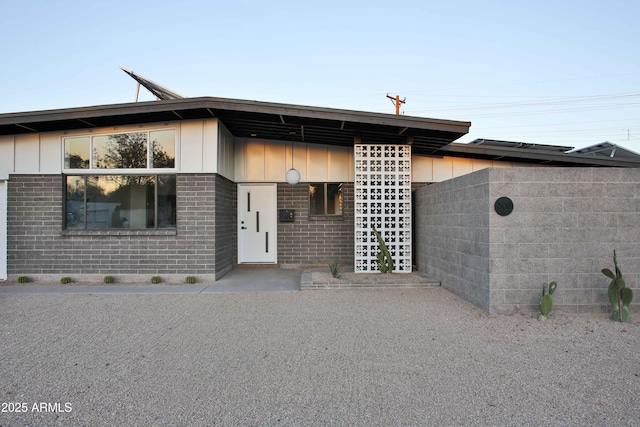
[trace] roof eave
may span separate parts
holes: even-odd
[[[74,108],[14,113],[0,114],[0,125],[20,125],[27,126],[34,123],[51,121],[84,120],[94,117],[108,117],[196,109],[227,109],[237,111],[319,119],[425,129],[466,134],[470,126],[470,122],[465,122],[405,116],[396,116],[387,114],[306,106],[224,98],[201,97],[134,103],[114,104]]]

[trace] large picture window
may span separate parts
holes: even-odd
[[[311,183],[309,186],[309,215],[342,215],[342,204],[343,200],[342,187],[342,183]]]
[[[66,169],[175,169],[176,146],[174,129],[145,131],[65,138],[64,143],[64,163]]]
[[[77,175],[75,176],[66,176],[66,229],[152,229],[176,227],[176,175]]]

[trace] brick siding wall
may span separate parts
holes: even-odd
[[[279,183],[278,187],[277,204],[278,209],[295,209],[295,223],[278,222],[278,263],[284,265],[320,265],[325,266],[332,261],[337,261],[342,265],[353,265],[354,253],[354,196],[353,183],[343,183],[343,215],[339,217],[323,217],[309,216],[309,198],[308,183],[302,183],[294,185]]]
[[[237,185],[220,175],[216,175],[215,214],[216,252],[215,254],[216,266],[215,273],[217,278],[221,277],[232,269],[237,262]]]
[[[99,230],[83,231],[63,229],[64,188],[62,175],[12,175],[8,182],[7,266],[9,276],[27,275],[58,280],[61,275],[96,278],[108,274],[146,281],[151,275],[160,274],[163,278],[183,281],[185,276],[190,274],[197,275],[202,279],[213,279],[216,271],[216,174],[193,174],[177,176],[177,230]],[[228,194],[229,184],[222,184]],[[229,257],[222,251],[222,258]]]

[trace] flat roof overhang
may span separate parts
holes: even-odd
[[[431,155],[467,133],[471,122],[455,121],[327,108],[210,97],[200,97],[64,109],[18,113],[0,114],[0,135],[12,135],[98,128],[150,123],[217,118],[226,126],[235,137],[266,139],[352,147],[356,138],[365,143],[411,144],[413,153],[420,155]]]

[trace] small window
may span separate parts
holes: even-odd
[[[310,199],[309,212],[310,215],[342,215],[342,206],[343,200],[342,187],[342,183],[311,183],[309,186],[309,201]]]
[[[86,169],[90,168],[90,137],[80,137],[78,138],[67,138],[65,141],[65,168],[72,169]]]

